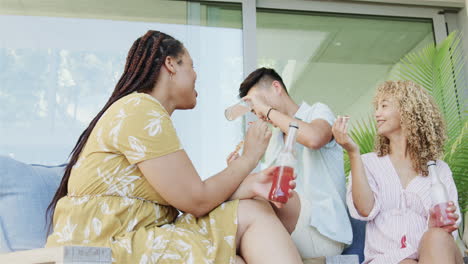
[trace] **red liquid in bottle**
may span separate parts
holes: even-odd
[[[449,219],[446,210],[448,206],[448,203],[439,203],[433,207],[433,209],[435,217],[435,223],[436,227],[440,227],[445,226],[452,224],[452,220]]]
[[[282,203],[286,203],[289,199],[290,181],[294,179],[294,168],[287,166],[276,166],[273,172],[273,181],[272,186],[270,190],[269,196],[269,200],[278,202]]]

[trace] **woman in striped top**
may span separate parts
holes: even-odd
[[[446,163],[437,159],[442,153],[445,137],[445,125],[439,110],[431,96],[421,86],[409,81],[387,81],[377,89],[377,93],[374,99],[377,134],[375,152],[361,155],[358,147],[347,134],[348,117],[339,117],[332,128],[335,139],[349,154],[351,169],[347,198],[348,205],[351,216],[357,219],[368,221],[366,226],[365,263],[379,264],[408,263],[462,263],[462,256],[454,241],[460,221],[457,192],[450,169]],[[448,191],[451,202],[447,210],[452,223],[437,229],[434,224],[430,192],[431,182],[426,164],[430,160],[437,160],[436,169]]]

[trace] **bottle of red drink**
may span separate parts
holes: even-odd
[[[290,123],[285,145],[278,156],[275,162],[275,167],[273,173],[273,180],[271,188],[269,194],[269,200],[278,202],[282,203],[286,203],[289,198],[290,182],[294,177],[294,171],[296,164],[296,160],[293,149],[295,144],[298,127],[297,122],[292,122]]]
[[[441,181],[436,171],[436,161],[430,161],[427,163],[428,167],[429,175],[431,178],[431,189],[432,209],[435,215],[435,223],[436,227],[440,227],[452,224],[452,220],[449,219],[446,210],[448,206],[449,199],[447,191],[445,185]]]

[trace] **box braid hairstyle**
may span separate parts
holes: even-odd
[[[58,188],[53,198],[46,211],[46,222],[50,233],[51,230],[53,215],[57,202],[63,197],[67,195],[67,189],[71,171],[86,143],[92,131],[100,118],[111,105],[123,97],[134,92],[151,92],[157,81],[161,68],[165,61],[167,56],[170,56],[177,59],[177,64],[182,64],[180,57],[184,52],[184,47],[182,43],[176,39],[168,35],[158,31],[149,30],[146,34],[136,40],[129,50],[124,71],[111,96],[102,109],[80,136],[75,146],[70,154],[70,159],[65,169],[64,175]]]

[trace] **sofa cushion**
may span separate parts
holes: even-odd
[[[363,263],[364,259],[365,233],[366,225],[367,222],[354,219],[354,218],[350,217],[351,224],[352,226],[353,236],[353,240],[351,245],[344,250],[342,254],[345,255],[358,255],[359,257],[359,263]]]
[[[0,156],[0,253],[43,247],[47,236],[45,222],[45,211],[57,189],[63,175],[64,165],[56,166],[29,165],[4,156]]]

